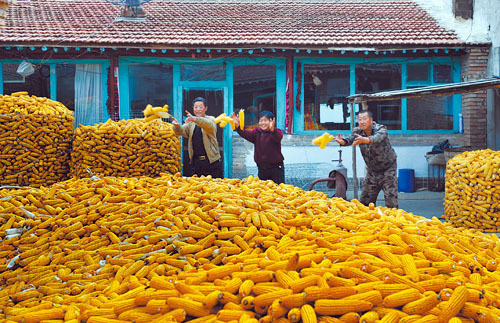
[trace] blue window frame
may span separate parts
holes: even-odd
[[[63,72],[65,66],[70,66],[73,70],[76,64],[99,64],[101,67],[101,82],[103,90],[102,93],[102,100],[101,104],[102,112],[101,118],[103,122],[109,119],[106,103],[108,99],[107,86],[107,81],[108,75],[107,70],[109,67],[109,60],[93,59],[72,60],[60,59],[51,59],[47,60],[33,59],[28,61],[39,66],[43,66],[44,68],[42,77],[46,75],[48,82],[47,96],[51,99],[58,101],[65,101],[69,102],[74,101],[74,78],[71,84],[71,77],[67,77],[67,69]],[[9,60],[5,59],[0,61],[0,94],[4,94],[3,64],[19,64],[24,60]],[[69,83],[73,88],[64,94],[62,87],[67,87]],[[71,104],[69,104],[68,108],[72,108]],[[61,84],[57,84],[59,80]],[[73,94],[73,100],[71,97]]]
[[[349,66],[350,73],[345,82],[349,84],[349,95],[393,89],[404,89],[419,86],[426,86],[460,81],[461,68],[459,58],[453,57],[413,58],[387,58],[373,59],[351,58],[312,58],[300,57],[295,59],[294,66],[294,80],[299,73],[302,81],[294,83],[294,97],[300,101],[300,111],[294,110],[293,118],[295,133],[300,134],[318,134],[332,129],[312,129],[305,122],[309,110],[306,86],[314,85],[315,81],[308,79],[308,68],[313,65],[318,77],[319,74],[320,83],[324,83],[320,73],[322,65],[327,70],[334,66]],[[407,99],[398,100],[377,104],[376,111],[381,123],[387,123],[390,132],[396,134],[439,133],[458,133],[458,116],[461,110],[461,95],[454,95],[449,97],[430,97],[421,102]],[[377,79],[376,70],[385,67],[386,74],[389,69],[393,71],[389,74],[392,80],[386,82]],[[369,74],[370,68],[374,76],[369,80],[371,91],[360,86],[361,79]],[[336,92],[345,92],[345,83],[341,86],[327,91],[327,96]],[[343,130],[337,125],[334,131],[340,130],[344,134],[350,132],[350,126]],[[355,112],[359,111],[359,107],[356,103]],[[422,118],[422,114],[426,114],[426,118]],[[429,114],[433,114],[433,118],[429,118]],[[322,105],[321,100],[317,104]]]
[[[131,119],[131,99],[130,94],[133,84],[131,80],[130,67],[134,65],[168,65],[172,67],[171,101],[169,105],[173,116],[178,120],[182,120],[184,109],[190,105],[183,101],[183,93],[187,90],[211,90],[224,92],[224,108],[220,111],[230,115],[234,110],[234,94],[233,89],[234,77],[234,66],[249,65],[274,65],[276,76],[276,92],[275,97],[277,117],[277,127],[284,130],[286,107],[286,59],[270,58],[266,59],[234,58],[229,59],[219,58],[208,59],[172,58],[119,57],[119,81],[120,119]],[[233,132],[229,127],[225,127],[223,133],[224,173],[226,177],[232,177],[232,140]]]

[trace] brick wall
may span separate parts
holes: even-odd
[[[487,144],[487,95],[485,91],[466,93],[462,94],[462,109],[464,128],[464,139],[465,145],[477,148],[486,148]],[[468,50],[468,54],[462,59],[462,81],[471,81],[487,77],[487,68],[489,52],[489,48],[481,47],[473,47]]]

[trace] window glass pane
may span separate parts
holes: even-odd
[[[338,130],[349,129],[349,124],[350,120],[347,100],[346,98],[349,94],[350,74],[348,65],[342,65],[326,64],[324,65],[304,65],[304,130]]]
[[[356,66],[356,93],[372,93],[387,90],[394,90],[401,89],[401,66],[396,64],[386,65],[365,65],[361,64]],[[385,125],[387,129],[396,130],[401,130],[401,100],[393,100],[389,101],[368,102],[368,108],[373,114],[375,122]]]
[[[407,126],[408,130],[427,130],[432,129],[449,130],[453,129],[453,101],[452,96],[426,96],[428,97],[414,98],[407,98]]]
[[[452,82],[451,73],[451,65],[434,65],[434,76],[433,78],[435,83],[448,83]]]
[[[130,118],[143,118],[143,111],[148,103],[154,106],[158,106],[169,105],[171,114],[173,114],[172,99],[172,87],[173,83],[172,70],[172,65],[129,65],[129,90],[131,111],[130,112]]]
[[[423,64],[408,64],[407,67],[408,81],[428,81],[429,79],[429,72],[430,64],[425,63]]]
[[[56,64],[57,90],[57,101],[61,102],[70,110],[74,111],[75,99],[75,64]]]
[[[258,116],[261,111],[266,110],[273,112],[276,117],[276,69],[275,65],[243,65],[241,66],[234,66],[233,74],[234,84],[233,90],[234,96],[234,110],[236,114],[241,109],[245,109],[245,128],[250,129],[254,128],[258,126]]]
[[[42,97],[50,97],[50,66],[46,64],[32,64],[34,68],[34,73],[23,78],[21,75],[17,74],[17,69],[20,63],[3,63],[3,94],[9,94],[20,91],[27,91],[31,95]]]
[[[225,66],[221,65],[181,65],[181,81],[203,81],[207,80],[212,81],[223,81],[226,79]]]

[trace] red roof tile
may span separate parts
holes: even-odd
[[[333,2],[317,1],[186,1],[154,0],[143,5],[146,15],[146,22],[114,21],[120,14],[120,8],[103,0],[39,0],[28,2],[20,2],[10,8],[5,26],[0,27],[0,45],[43,44],[53,46],[132,46],[166,48],[200,47],[205,48],[249,48],[253,47],[298,48],[340,48],[361,47],[392,48],[425,46],[442,47],[463,45],[454,32],[444,29],[419,6],[409,0],[393,1],[375,1],[367,0],[355,2],[343,0]]]

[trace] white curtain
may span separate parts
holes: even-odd
[[[103,115],[103,95],[102,72],[102,66],[99,64],[76,64],[75,79],[75,110],[74,117],[75,129],[79,124],[86,125],[93,125],[102,121]]]

